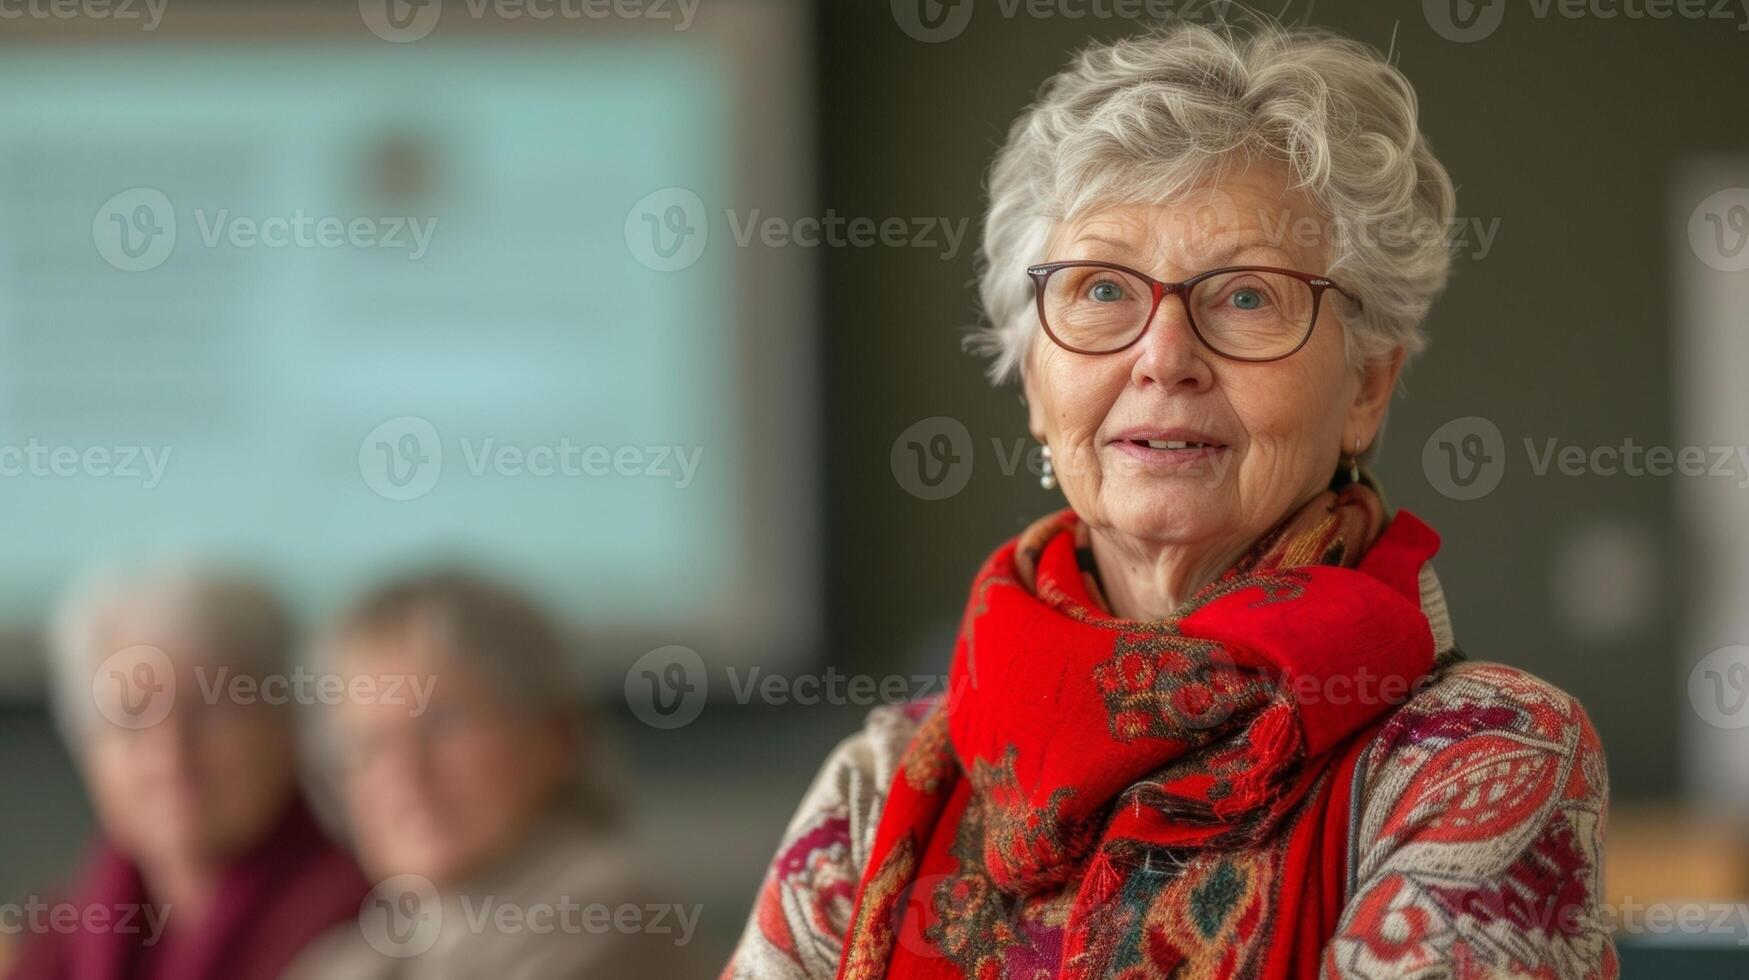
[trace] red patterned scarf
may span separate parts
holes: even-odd
[[[1320,949],[1335,930],[1342,906],[1348,788],[1362,736],[1431,669],[1434,640],[1420,605],[1420,569],[1438,547],[1438,535],[1407,511],[1386,523],[1378,496],[1365,485],[1351,484],[1313,499],[1165,621],[1139,622],[1112,617],[1101,598],[1084,527],[1068,510],[1040,521],[991,556],[975,580],[949,676],[948,698],[927,717],[891,785],[858,894],[839,976],[1004,980],[1017,977],[1200,976],[1316,977]]]

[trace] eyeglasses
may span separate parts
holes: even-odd
[[[1263,362],[1286,358],[1302,348],[1313,331],[1324,292],[1332,287],[1359,307],[1359,299],[1326,277],[1273,267],[1253,266],[1218,268],[1177,283],[1162,282],[1120,264],[1091,261],[1066,261],[1030,266],[1026,273],[1033,280],[1040,323],[1053,342],[1072,352],[1091,355],[1115,353],[1131,346],[1142,338],[1166,294],[1176,295],[1183,302],[1194,334],[1211,350],[1234,361]]]

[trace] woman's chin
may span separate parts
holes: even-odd
[[[1156,542],[1189,542],[1214,536],[1228,511],[1224,488],[1187,485],[1177,480],[1163,481],[1150,480],[1114,486],[1109,483],[1104,489],[1106,522],[1112,530],[1129,537]]]

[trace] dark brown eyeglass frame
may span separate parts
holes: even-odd
[[[1199,342],[1219,356],[1232,360],[1251,363],[1264,363],[1284,359],[1298,352],[1309,340],[1317,323],[1324,291],[1333,289],[1360,307],[1362,302],[1350,292],[1327,277],[1284,268],[1265,266],[1232,266],[1213,269],[1176,283],[1163,282],[1127,266],[1103,261],[1066,260],[1035,265],[1026,270],[1034,285],[1036,310],[1041,326],[1054,343],[1071,352],[1091,356],[1119,353],[1133,346],[1146,335],[1166,294],[1176,295],[1185,309],[1187,320]],[[1307,283],[1312,288],[1313,300],[1310,321],[1302,338],[1291,350],[1279,355],[1267,357],[1246,357],[1228,354],[1218,349],[1202,335],[1188,300],[1189,292],[1196,284],[1216,276],[1237,272],[1265,272],[1288,276]],[[1072,268],[1102,268],[1125,273],[1149,284],[1152,292],[1152,306],[1141,330],[1126,344],[1110,350],[1087,350],[1070,345],[1057,336],[1052,330],[1045,312],[1045,288],[1048,277],[1059,269]]]

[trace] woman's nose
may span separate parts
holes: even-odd
[[[1213,381],[1209,360],[1213,355],[1195,334],[1185,304],[1180,295],[1168,294],[1163,297],[1137,346],[1138,354],[1132,370],[1132,381],[1139,386],[1158,384],[1169,389],[1203,390]]]

